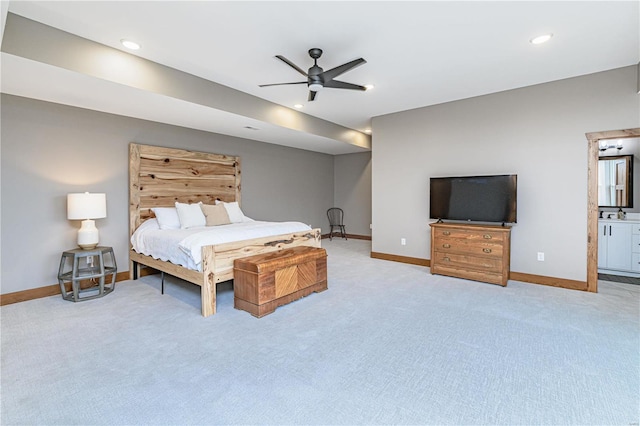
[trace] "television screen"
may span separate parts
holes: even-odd
[[[438,177],[430,179],[430,218],[442,220],[454,220],[488,222],[516,223],[517,193],[517,175],[493,175],[491,176],[452,177]]]

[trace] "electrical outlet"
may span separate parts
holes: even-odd
[[[406,240],[405,238],[401,238],[401,245],[404,245],[402,246],[406,245]]]
[[[543,261],[545,260],[544,256],[544,252],[538,252],[537,255],[537,260],[539,261]]]

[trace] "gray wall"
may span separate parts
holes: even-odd
[[[373,118],[372,189],[373,251],[419,258],[429,258],[429,177],[436,176],[518,173],[518,223],[513,227],[511,267],[513,271],[567,279],[586,280],[587,222],[587,149],[586,132],[640,127],[640,108],[636,91],[637,67],[633,66],[600,73]],[[537,262],[537,252],[545,252],[545,262]],[[400,245],[400,238],[407,238],[407,246]]]
[[[335,206],[343,209],[345,213],[344,219],[345,229],[348,234],[367,236],[371,235],[370,225],[371,221],[371,152],[339,155],[334,157],[335,176],[334,191]]]
[[[1,208],[2,294],[54,284],[62,250],[74,247],[79,222],[66,220],[66,194],[70,192],[105,192],[107,196],[107,218],[96,220],[101,236],[101,245],[114,246],[119,270],[128,270],[128,144],[132,142],[241,156],[242,166],[242,206],[245,214],[255,219],[274,220],[298,220],[329,232],[325,209],[334,204],[334,156],[205,132],[6,95],[1,96]]]

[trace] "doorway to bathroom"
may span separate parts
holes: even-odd
[[[598,221],[599,215],[598,190],[598,162],[602,141],[602,146],[608,145],[612,140],[621,140],[640,137],[640,128],[634,128],[630,129],[598,132],[587,133],[586,135],[588,142],[588,199],[587,224],[588,228],[587,233],[588,237],[587,242],[587,291],[593,292],[597,292],[598,286],[598,251],[599,225]]]

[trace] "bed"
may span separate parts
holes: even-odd
[[[241,174],[239,157],[130,143],[129,151],[129,217],[130,239],[142,224],[155,217],[152,209],[163,207],[174,207],[176,202],[188,204],[201,203],[215,206],[216,202],[241,204]],[[297,246],[320,247],[321,230],[308,227],[297,231],[266,235],[253,238],[213,243],[201,247],[199,264],[185,266],[148,255],[140,253],[130,246],[130,279],[137,279],[142,267],[148,267],[188,281],[201,287],[201,312],[204,317],[216,314],[216,284],[233,278],[233,267],[235,259]],[[152,227],[156,225],[146,223]]]

